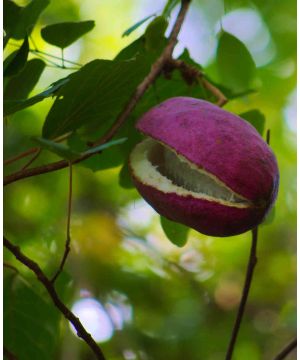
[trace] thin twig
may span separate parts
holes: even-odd
[[[256,252],[258,233],[258,229],[256,228],[252,230],[252,242],[250,254],[248,262],[247,271],[241,299],[234,326],[232,332],[231,337],[227,351],[226,355],[225,360],[231,360],[233,353],[236,341],[242,320],[244,314],[250,288],[253,274],[255,266],[257,262]]]
[[[19,273],[19,270],[14,266],[6,262],[3,262],[3,267],[5,267],[14,271],[17,273]]]
[[[8,165],[27,156],[32,154],[38,151],[39,148],[38,147],[34,147],[19,154],[13,157],[6,160],[4,160],[4,165]]]
[[[58,56],[57,56],[44,52],[40,50],[32,50],[35,51],[46,56],[53,58],[58,60],[62,58]],[[82,64],[69,60],[64,58],[64,62],[67,63],[78,66],[78,67],[82,67]]]
[[[30,49],[29,51],[41,59],[45,61],[47,66],[50,67],[58,68],[63,69],[69,69],[67,70],[74,69],[78,69],[79,66],[80,69],[80,65],[78,63],[77,65],[78,67],[69,67],[63,66],[59,64],[54,61],[50,60],[47,56],[51,58],[60,59],[61,61],[61,58],[46,53],[41,51],[37,50]],[[15,44],[11,44],[11,45],[19,47],[19,46]],[[72,63],[74,62],[66,61],[66,59],[64,62]],[[49,65],[50,64],[52,65]]]
[[[181,72],[182,76],[189,85],[196,82],[200,83],[203,87],[212,93],[217,99],[217,105],[221,107],[226,104],[228,100],[224,94],[215,86],[206,79],[202,71],[191,65],[186,63],[181,60],[170,59],[165,65],[165,70],[167,74],[175,69],[177,69]]]
[[[108,142],[117,132],[127,119],[135,107],[137,103],[142,97],[151,84],[155,81],[162,71],[164,66],[170,59],[175,46],[177,42],[177,37],[182,25],[190,3],[190,0],[182,0],[182,4],[168,41],[167,45],[160,56],[152,66],[150,72],[138,86],[125,107],[121,113],[120,113],[115,122],[105,135],[93,145],[97,146]],[[64,160],[22,171],[16,172],[4,178],[4,186],[22,179],[58,170],[68,166],[68,161]],[[72,163],[75,164],[84,160],[93,155],[94,154],[88,154],[83,156],[82,156]]]
[[[72,176],[72,164],[70,161],[69,166],[69,188],[68,205],[67,220],[66,237],[65,248],[63,256],[59,267],[57,271],[51,280],[53,284],[57,278],[63,270],[64,265],[66,261],[68,255],[70,251],[70,244],[71,240],[70,231],[71,213],[72,203],[72,181],[73,183]]]
[[[9,350],[4,346],[3,349],[3,353],[5,357],[9,360],[17,360],[17,357]]]
[[[38,147],[33,147],[35,148],[31,148],[13,157],[3,161],[4,165],[8,165],[12,163],[30,155],[37,152],[40,148]],[[69,133],[52,140],[58,143],[63,141],[67,139],[69,137],[70,133]]]
[[[42,149],[40,148],[38,148],[37,151],[31,159],[23,166],[21,170],[22,170],[22,171],[26,169],[38,158],[41,153]]]
[[[57,293],[52,282],[45,274],[36,262],[29,258],[24,254],[21,251],[19,247],[11,243],[8,239],[4,237],[4,245],[16,258],[18,260],[35,274],[37,278],[41,283],[47,291],[51,298],[54,304],[67,320],[69,320],[75,328],[77,332],[78,337],[82,338],[94,353],[97,359],[104,360],[106,359],[102,351],[90,334],[84,328],[80,321],[70,309],[62,302]]]
[[[53,65],[53,67],[63,69],[61,65],[52,60],[48,59],[45,55],[43,55],[36,51],[32,51],[36,56],[45,61],[47,66],[51,66],[49,64]]]
[[[297,338],[295,338],[287,345],[283,348],[277,356],[275,356],[274,360],[282,360],[294,350],[297,346]]]
[[[61,60],[61,57],[50,54],[46,52],[42,51],[38,49],[29,49],[29,52],[36,54],[40,54],[54,59]],[[66,59],[64,59],[65,64],[66,63],[69,63],[77,66],[80,67],[83,65]],[[11,42],[8,44],[19,48],[20,48],[20,45]],[[57,64],[58,67],[62,67],[61,66]],[[47,61],[49,61],[48,59]]]
[[[211,83],[205,78],[201,76],[200,81],[204,87],[208,90],[214,95],[215,95],[217,99],[217,103],[216,104],[221,107],[225,105],[228,101],[228,100],[224,94],[215,86]]]

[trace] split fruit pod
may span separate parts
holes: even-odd
[[[137,123],[137,129],[147,137],[134,148],[130,156],[129,164],[134,184],[142,196],[157,212],[170,220],[184,224],[206,235],[222,237],[240,234],[254,228],[261,223],[274,203],[278,192],[279,172],[276,159],[271,149],[252,125],[235,115],[203,100],[186,97],[174,97],[163,102],[143,115]]]

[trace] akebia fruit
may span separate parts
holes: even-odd
[[[279,177],[277,162],[270,148],[253,126],[237,116],[206,101],[187,97],[176,97],[167,100],[148,111],[137,123],[137,129],[147,136],[141,143],[137,144],[130,156],[129,163],[133,180],[139,192],[157,212],[169,219],[186,225],[204,234],[223,237],[242,233],[257,226],[263,219],[272,206],[277,196]]]

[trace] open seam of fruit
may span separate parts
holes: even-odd
[[[242,208],[248,208],[253,206],[251,201],[236,193],[222,182],[217,177],[192,163],[183,156],[177,153],[174,149],[159,141],[148,137],[136,146],[131,155],[131,165],[135,176],[143,183],[165,193],[175,193],[183,197],[191,196],[195,198],[218,203],[227,206]]]

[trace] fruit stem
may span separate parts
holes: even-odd
[[[231,360],[233,353],[236,341],[242,320],[244,314],[247,301],[249,292],[251,285],[254,269],[257,262],[256,250],[257,246],[258,232],[258,228],[252,229],[252,241],[250,253],[248,263],[246,276],[241,299],[234,326],[232,332],[226,355],[225,360]]]
[[[283,348],[279,354],[273,359],[275,360],[282,360],[294,350],[297,346],[297,340],[295,337],[289,344]]]
[[[57,271],[51,280],[52,283],[55,284],[54,283],[63,270],[66,261],[69,253],[71,249],[70,246],[71,240],[70,229],[71,219],[72,199],[72,187],[73,182],[72,167],[72,162],[69,162],[69,190],[68,203],[67,222],[66,237],[65,248],[64,253]]]

